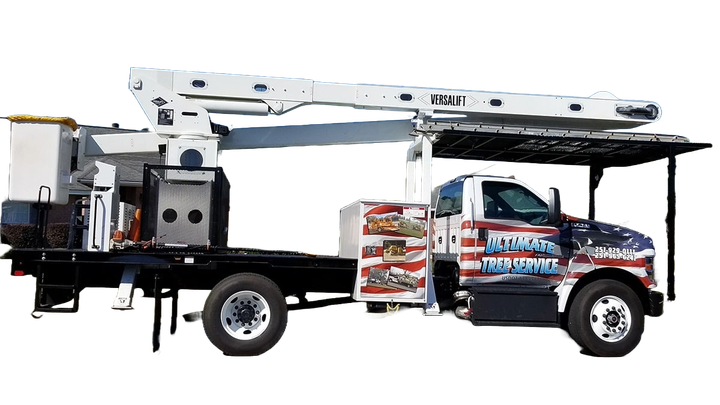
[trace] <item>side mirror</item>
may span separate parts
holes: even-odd
[[[549,190],[549,196],[548,219],[548,225],[553,226],[558,226],[561,222],[561,214],[560,197],[559,190],[555,188],[551,187]]]

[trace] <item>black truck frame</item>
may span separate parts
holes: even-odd
[[[153,333],[153,351],[159,350],[161,310],[161,298],[172,298],[171,333],[176,332],[178,290],[211,290],[221,281],[233,275],[244,273],[253,273],[271,280],[279,287],[284,296],[295,296],[300,301],[287,309],[309,308],[352,301],[349,296],[353,291],[357,268],[357,260],[328,256],[316,256],[297,252],[250,250],[223,248],[212,248],[204,250],[183,250],[157,247],[137,251],[131,250],[112,252],[89,252],[78,249],[14,249],[8,255],[12,262],[12,276],[30,275],[36,278],[35,312],[78,312],[81,291],[86,288],[118,288],[129,269],[133,275],[132,286],[143,291],[143,297],[155,298],[155,315]],[[348,294],[344,297],[311,302],[306,299],[306,293]]]

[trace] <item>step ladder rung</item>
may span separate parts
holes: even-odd
[[[77,310],[74,306],[72,307],[36,307],[34,312],[46,312],[67,313],[72,313],[77,312]]]
[[[38,282],[37,287],[51,289],[65,289],[72,290],[77,288],[78,287],[74,285],[56,284],[49,284],[39,283]]]

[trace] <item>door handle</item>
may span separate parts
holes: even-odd
[[[488,229],[486,228],[478,228],[478,240],[481,241],[487,241],[488,239]]]

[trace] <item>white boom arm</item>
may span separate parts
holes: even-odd
[[[313,104],[371,109],[413,112],[419,122],[424,122],[434,114],[465,115],[464,122],[522,126],[556,127],[585,130],[629,129],[660,119],[661,111],[656,102],[619,100],[612,98],[587,98],[409,87],[315,82],[311,80],[150,69],[132,68],[129,86],[154,128],[154,133],[124,135],[90,140],[88,147],[97,149],[98,153],[113,153],[114,149],[145,144],[137,141],[138,137],[153,137],[147,144],[151,148],[166,139],[166,164],[171,165],[216,166],[218,149],[408,141],[413,139],[407,130],[412,126],[388,122],[370,129],[357,125],[346,124],[341,127],[325,127],[320,130],[293,130],[293,134],[277,129],[259,129],[229,132],[228,128],[211,122],[210,113],[257,115],[283,114],[300,106]],[[220,142],[224,135],[229,135],[228,140]],[[134,138],[130,141],[120,140],[128,137]],[[232,140],[240,135],[242,140]]]
[[[282,114],[303,105],[316,104],[370,109],[414,112],[420,118],[438,114],[461,114],[467,117],[466,121],[498,124],[558,127],[590,130],[629,129],[660,119],[660,108],[657,103],[645,101],[631,101],[608,98],[587,98],[409,87],[315,82],[311,80],[133,68],[131,72],[130,88],[160,136],[174,137],[198,135],[210,138],[219,136],[217,128],[212,128],[208,113],[248,114],[253,115]]]

